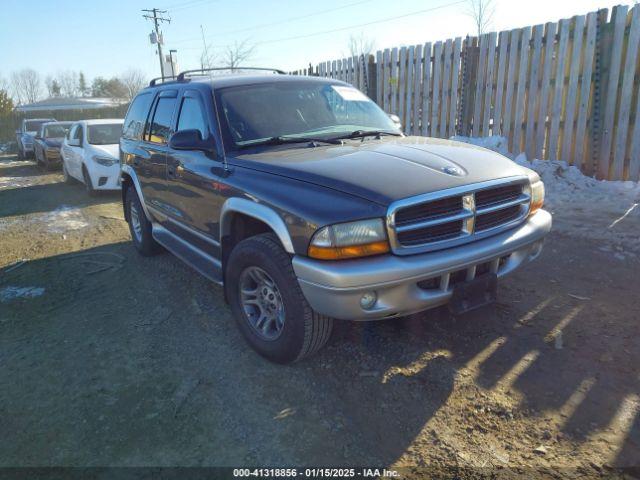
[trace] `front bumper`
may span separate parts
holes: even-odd
[[[108,166],[101,165],[95,162],[87,162],[87,166],[92,182],[93,188],[96,190],[121,190],[120,181],[120,167],[118,163]]]
[[[62,160],[59,149],[55,152],[45,151],[45,155],[47,163],[50,165],[56,165],[61,164]]]
[[[293,258],[293,267],[305,297],[313,309],[319,313],[338,319],[353,320],[372,320],[407,315],[445,304],[450,300],[456,281],[474,278],[476,271],[491,271],[501,278],[537,257],[541,251],[544,238],[551,228],[552,220],[548,212],[541,209],[520,226],[485,239],[461,246],[439,251],[409,256],[386,255],[349,261],[321,261],[298,255]],[[366,310],[359,305],[363,293],[375,291],[378,299],[372,309]]]

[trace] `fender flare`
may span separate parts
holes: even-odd
[[[125,164],[121,166],[121,177],[123,173],[129,176],[135,188],[141,204],[145,214],[148,220],[152,221],[153,217],[151,216],[144,199],[139,181],[136,173],[134,169],[130,166]],[[123,196],[123,202],[124,200],[124,194]]]
[[[291,254],[295,254],[291,237],[284,221],[273,209],[263,204],[243,198],[235,197],[226,200],[222,207],[220,215],[220,240],[230,233],[232,213],[237,212],[257,219],[268,225],[275,233],[286,251]]]

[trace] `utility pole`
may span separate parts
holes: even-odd
[[[210,67],[209,62],[209,58],[207,46],[205,38],[204,29],[202,25],[200,25],[203,43],[205,57],[207,61],[207,67]],[[201,60],[201,68],[204,73],[204,64]]]
[[[166,18],[161,15],[168,12],[165,10],[160,10],[156,8],[151,9],[143,9],[142,11],[147,13],[142,15],[145,18],[153,21],[155,30],[158,52],[160,64],[160,73],[163,80],[165,76],[164,71],[164,64],[162,50],[162,37],[160,33],[159,26],[159,22],[165,22],[170,23],[170,18]]]

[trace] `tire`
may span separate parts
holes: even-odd
[[[151,256],[157,254],[161,249],[160,245],[156,242],[152,235],[152,227],[151,222],[147,218],[142,207],[140,200],[134,187],[130,186],[126,193],[125,202],[126,216],[133,243],[137,251],[144,256]],[[136,217],[139,224],[139,231],[136,231],[135,221]]]
[[[87,194],[91,197],[95,197],[97,193],[92,184],[91,179],[85,167],[83,165],[83,179],[85,187]]]
[[[303,295],[292,267],[290,256],[286,253],[275,235],[270,233],[251,237],[240,242],[232,251],[227,263],[225,282],[226,293],[238,327],[251,347],[270,361],[283,364],[295,362],[312,355],[325,345],[331,335],[333,324],[333,319],[314,312]],[[283,307],[283,322],[279,332],[275,332],[276,327],[268,332],[274,337],[267,339],[254,324],[251,319],[262,315],[263,308],[255,306],[260,313],[249,315],[245,308],[252,308],[253,304],[243,303],[243,295],[240,291],[241,286],[246,286],[245,281],[256,268],[267,275],[275,286],[274,290]],[[261,291],[262,286],[256,283],[255,292]],[[274,320],[270,324],[277,324],[278,320]],[[254,301],[259,302],[257,293]]]
[[[64,181],[66,184],[70,184],[74,183],[73,179],[69,174],[66,168],[64,161],[62,161],[62,172]]]

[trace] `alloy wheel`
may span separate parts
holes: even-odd
[[[284,303],[277,285],[268,273],[259,267],[252,266],[247,268],[241,273],[239,284],[241,306],[249,323],[260,337],[265,340],[276,340],[281,334],[284,326],[285,316]]]

